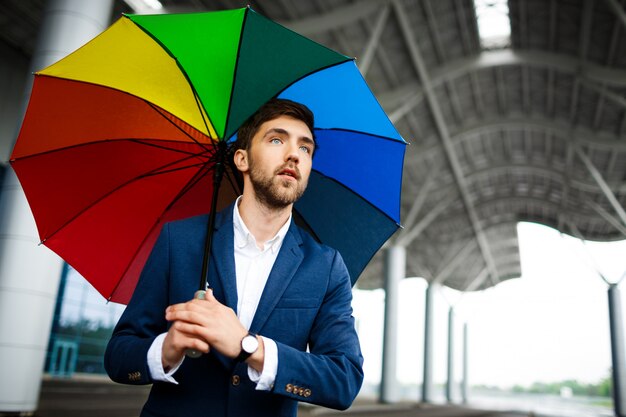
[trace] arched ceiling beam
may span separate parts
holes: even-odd
[[[590,89],[594,91],[604,97],[610,99],[610,100],[626,109],[626,98],[607,89],[606,86],[597,84],[595,82],[591,82],[586,80],[582,80],[581,84]]]
[[[511,172],[517,173],[519,172],[536,177],[546,178],[561,184],[568,175],[567,170],[560,171],[549,165],[510,163],[505,163],[498,165],[491,165],[484,168],[467,173],[466,176],[470,182],[476,181],[483,177],[496,177]],[[587,192],[600,192],[596,184],[573,179],[570,177],[571,186],[576,189]],[[617,190],[626,192],[626,184]],[[439,184],[440,189],[445,188],[446,185]]]
[[[625,30],[626,28],[626,13],[623,8],[617,0],[605,0],[605,1],[616,15],[619,20],[621,21],[624,26]]]
[[[443,284],[444,286],[446,280],[458,266],[466,260],[474,249],[476,244],[474,239],[470,239],[464,246],[461,250],[454,254],[454,256],[449,261],[445,262],[445,266],[439,271],[432,281],[432,283]]]
[[[480,180],[485,177],[497,177],[511,172],[516,173],[522,173],[534,177],[551,180],[557,183],[562,183],[567,176],[566,170],[562,171],[557,170],[548,165],[541,166],[537,164],[504,163],[500,165],[492,165],[481,169],[466,173],[466,177],[470,185]],[[586,192],[601,192],[595,184],[570,178],[570,186],[575,189]],[[405,228],[398,236],[398,240],[404,241],[404,236],[412,235],[412,229],[418,225],[405,224]],[[454,182],[444,182],[436,185],[440,192],[455,187]],[[626,185],[622,185],[616,191],[620,193],[626,193]],[[450,200],[446,199],[447,204],[451,204],[454,200],[452,197]],[[428,210],[434,210],[433,207]],[[435,207],[439,207],[438,203]]]
[[[408,213],[404,217],[404,229],[400,230],[398,234],[400,235],[405,234],[408,228],[412,228],[415,224],[420,211],[429,197],[431,188],[435,183],[436,178],[440,175],[438,169],[430,171],[426,179],[422,184],[417,193],[416,197],[414,198]]]
[[[478,201],[474,204],[479,211],[485,210],[494,213],[500,212],[495,207],[501,205],[508,206],[502,213],[509,214],[516,213],[515,207],[512,211],[510,206],[515,206],[527,208],[529,204],[537,208],[542,208],[555,215],[562,211],[566,218],[576,217],[583,218],[587,220],[598,220],[601,218],[592,214],[593,213],[581,211],[579,206],[577,210],[571,209],[562,210],[559,204],[540,198],[532,196],[521,196],[515,195],[505,196],[499,195],[497,197]],[[441,220],[450,221],[450,218],[447,217]],[[525,219],[521,219],[516,215],[519,221],[525,221]],[[544,224],[554,228],[552,224]]]
[[[609,151],[613,150],[626,151],[626,143],[620,135],[607,132],[600,132],[579,126],[573,128],[568,124],[545,118],[535,116],[531,117],[515,117],[491,119],[483,120],[477,123],[468,124],[451,133],[451,139],[456,142],[466,140],[476,135],[502,130],[513,130],[517,131],[528,130],[536,130],[540,132],[548,131],[558,138],[569,141],[573,139],[578,143],[586,146]]]
[[[611,85],[617,87],[626,87],[626,70],[607,67],[587,62],[581,62],[578,57],[550,52],[538,51],[515,51],[511,49],[504,49],[495,51],[485,51],[470,57],[454,60],[431,71],[435,75],[431,80],[432,87],[438,87],[445,82],[476,71],[504,66],[522,65],[546,69],[580,77],[583,84],[590,89],[595,85],[594,91],[605,96],[615,103],[624,106],[624,99],[618,95],[598,85]],[[383,107],[391,112],[407,100],[409,94],[416,96],[415,106],[423,99],[424,90],[417,84],[412,82],[387,92],[380,93],[378,97]]]
[[[617,230],[626,238],[626,227],[616,218],[610,213],[597,203],[593,201],[587,201],[586,204],[613,226]]]
[[[516,235],[512,236],[511,237],[511,233],[503,233],[496,237],[491,237],[498,249],[493,252],[497,253],[499,258],[503,256],[512,256],[514,255],[519,257],[519,243]]]
[[[477,276],[469,280],[466,285],[464,290],[462,291],[469,292],[473,291],[480,287],[483,283],[489,276],[489,272],[487,268],[483,268]]]
[[[626,144],[621,135],[595,131],[579,126],[573,128],[557,121],[536,116],[529,117],[514,117],[482,120],[477,123],[466,124],[452,133],[451,140],[456,143],[462,141],[479,139],[481,134],[488,134],[497,131],[521,131],[525,129],[530,131],[549,132],[553,134],[555,138],[570,142],[572,138],[578,143],[588,148],[609,151],[626,151]],[[418,161],[434,157],[433,153],[440,152],[440,147],[434,138],[425,138],[424,142],[432,145],[418,147],[413,153]]]
[[[416,238],[420,235],[422,231],[428,227],[439,215],[447,209],[452,202],[456,199],[454,195],[449,195],[438,203],[432,208],[428,212],[420,221],[408,228],[403,229],[403,233],[396,239],[396,244],[404,246],[408,245]]]
[[[389,15],[390,9],[389,5],[385,5],[382,9],[377,19],[369,39],[362,55],[361,59],[357,60],[359,69],[364,77],[366,76],[374,56],[376,50],[380,42],[380,39]]]
[[[507,49],[492,51],[484,51],[474,56],[453,61],[433,71],[438,74],[436,80],[444,80],[453,79],[470,72],[488,68],[517,65],[523,65],[540,68],[550,68],[565,73],[579,75],[581,78],[618,87],[626,87],[626,71],[622,69],[612,68],[580,60],[577,56],[535,50],[521,51]]]
[[[561,212],[567,218],[575,217],[589,221],[607,220],[595,215],[590,211],[583,211],[581,210],[585,204],[582,204],[575,209],[571,208],[562,210],[559,204],[534,196],[522,196],[510,194],[512,195],[499,195],[493,198],[477,200],[474,204],[477,211],[491,213],[489,218],[482,219],[481,222],[484,226],[484,230],[488,230],[497,225],[523,221],[538,222],[535,215],[541,210],[554,215],[555,220],[557,214]],[[441,222],[448,224],[452,223],[458,220],[465,220],[464,213],[460,212],[453,212],[448,215],[441,216],[435,225]],[[520,219],[519,212],[528,212],[529,216]],[[527,210],[529,205],[537,209],[537,213]],[[555,225],[548,223],[541,223],[556,229]],[[497,219],[501,215],[506,216],[506,219]],[[490,220],[495,220],[491,224]]]
[[[326,32],[337,29],[349,24],[365,18],[375,13],[388,4],[390,0],[361,0],[344,6],[335,8],[328,12],[322,14],[293,21],[282,21],[281,24],[303,35],[308,36]]]
[[[582,161],[593,178],[597,183],[603,193],[610,203],[618,215],[623,224],[626,225],[626,212],[617,199],[615,195],[598,170],[593,164],[590,159],[580,148],[577,144],[573,144],[574,150],[581,161]]]
[[[429,76],[412,28],[403,5],[400,1],[394,0],[392,4],[405,42],[408,48],[410,58],[423,86],[433,117],[449,162],[461,193],[468,217],[472,225],[479,248],[491,275],[497,280],[498,275],[495,264],[489,248],[488,242],[480,225],[478,217],[470,199],[461,166],[451,141],[449,132]]]

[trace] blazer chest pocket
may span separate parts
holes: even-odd
[[[317,298],[305,297],[299,297],[297,298],[281,298],[276,305],[274,309],[317,309],[319,306],[319,301]]]
[[[296,298],[283,298],[279,300],[269,317],[264,329],[260,333],[271,338],[278,342],[284,343],[300,350],[304,351],[306,348],[312,325],[318,313],[320,301],[314,298],[300,297]]]

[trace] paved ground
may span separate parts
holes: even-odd
[[[130,417],[137,416],[148,394],[149,386],[130,386],[115,384],[102,377],[78,377],[70,379],[55,379],[45,378],[43,382],[40,397],[39,408],[33,417]],[[300,408],[299,417],[331,417],[335,416],[358,417],[528,417],[526,413],[488,411],[461,407],[410,403],[404,404],[384,405],[362,400],[358,400],[351,409],[341,412],[324,408],[305,405]]]

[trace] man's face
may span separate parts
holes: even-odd
[[[311,171],[314,146],[312,133],[304,122],[287,116],[281,116],[275,119],[263,123],[252,139],[248,153],[249,175],[256,197],[259,201],[268,207],[275,208],[282,208],[292,204],[300,198],[305,191]]]

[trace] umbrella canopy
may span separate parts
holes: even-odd
[[[11,161],[32,209],[42,242],[62,257],[109,300],[125,303],[130,299],[140,273],[164,222],[209,212],[212,201],[220,208],[233,201],[239,192],[230,172],[217,200],[212,199],[216,154],[232,142],[238,127],[264,103],[274,97],[290,99],[307,105],[315,114],[315,134],[318,144],[308,189],[295,206],[295,216],[316,239],[341,251],[354,283],[373,255],[398,227],[401,180],[405,144],[371,92],[352,59],[316,43],[260,15],[249,8],[217,12],[163,15],[124,15],[107,30],[65,58],[36,74],[30,101]]]

